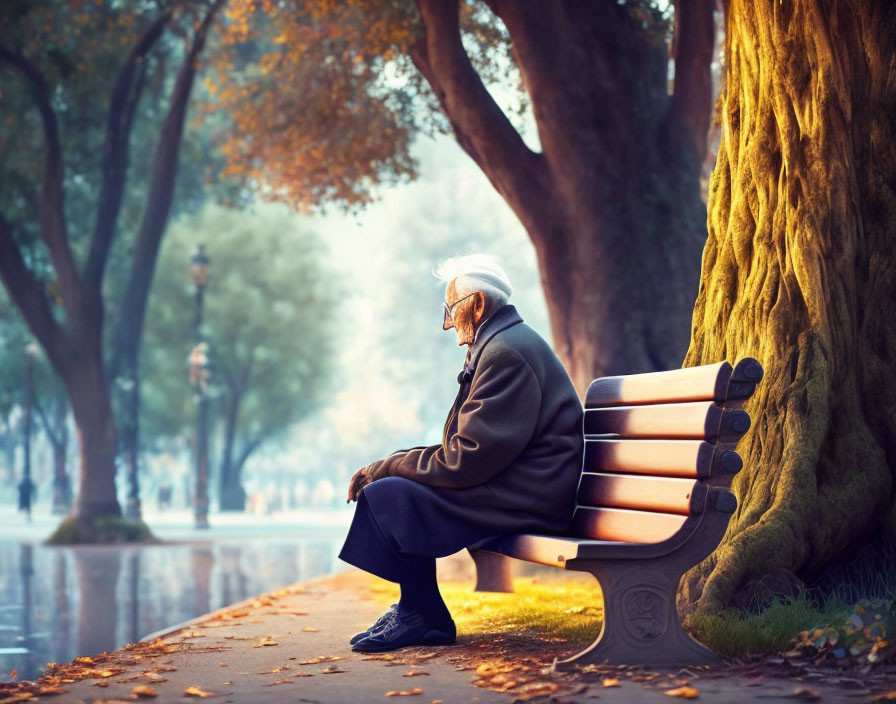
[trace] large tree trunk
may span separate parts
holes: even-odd
[[[536,251],[550,315],[554,347],[581,393],[595,376],[676,368],[687,348],[688,324],[699,282],[699,252],[705,241],[705,208],[700,196],[700,167],[705,154],[711,91],[710,67],[713,45],[713,0],[683,3],[676,9],[675,86],[670,96],[667,72],[669,56],[662,31],[650,25],[633,5],[607,2],[522,2],[518,0],[490,0],[489,5],[505,24],[532,104],[542,151],[531,151],[495,103],[474,70],[459,38],[457,1],[416,0],[425,31],[411,56],[433,89],[461,145],[513,209],[531,237]]]
[[[70,517],[83,524],[83,535],[89,535],[91,519],[102,516],[121,516],[121,509],[117,498],[115,481],[116,465],[117,433],[112,411],[108,386],[100,358],[99,345],[95,345],[95,352],[64,371],[63,376],[68,389],[79,437],[80,465],[78,492]]]
[[[691,366],[749,355],[761,360],[767,374],[747,406],[754,425],[738,446],[746,465],[731,486],[740,503],[719,549],[683,577],[683,606],[711,611],[792,590],[832,560],[869,541],[896,544],[894,477],[896,470],[896,325],[889,309],[896,298],[896,119],[896,5],[883,1],[833,3],[732,0],[726,10],[726,86],[720,99],[723,135],[709,194],[709,238],[703,255],[701,284],[693,320],[693,338],[683,365]]]

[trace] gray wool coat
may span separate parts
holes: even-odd
[[[362,490],[378,524],[400,552],[438,557],[449,554],[480,541],[515,531],[561,533],[570,526],[582,464],[583,444],[583,407],[568,374],[546,341],[524,323],[513,305],[504,305],[479,326],[463,372],[458,377],[460,389],[445,424],[441,444],[400,450],[370,465],[371,481]],[[404,483],[391,477],[413,480]]]

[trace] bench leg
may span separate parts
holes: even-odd
[[[675,593],[682,573],[675,569],[662,569],[663,563],[655,563],[650,567],[640,567],[630,561],[605,561],[586,564],[576,569],[592,573],[601,585],[604,601],[604,618],[602,630],[594,643],[583,651],[564,660],[555,659],[552,666],[553,670],[569,670],[575,664],[641,664],[650,666],[719,665],[724,663],[721,658],[686,633],[681,625],[675,605]]]
[[[512,566],[511,559],[495,553],[479,550],[467,549],[473,559],[476,571],[476,582],[475,591],[504,592],[510,593],[514,591],[512,580]]]

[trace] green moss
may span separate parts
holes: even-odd
[[[68,517],[63,520],[54,532],[43,544],[49,545],[98,544],[132,542],[160,542],[152,532],[147,524],[140,519],[132,519],[121,516],[100,516],[89,519],[83,519]]]

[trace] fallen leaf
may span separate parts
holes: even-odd
[[[821,698],[821,695],[819,691],[808,687],[801,686],[794,689],[787,697],[808,700],[817,700]]]
[[[341,669],[336,665],[331,665],[320,672],[324,674],[328,674],[341,673],[346,671]]]
[[[38,688],[38,694],[59,694],[67,692],[67,689],[58,685],[43,685]]]
[[[419,695],[423,693],[423,689],[418,687],[419,688],[414,688],[408,691],[400,690],[393,690],[386,692],[385,696],[389,697],[394,696],[400,696]]]
[[[265,637],[260,641],[256,644],[252,646],[258,648],[256,647],[274,646],[278,645],[278,642],[274,640],[270,637]]]
[[[167,681],[167,678],[155,672],[150,671],[148,672],[144,672],[143,675],[145,677],[149,680],[153,682],[162,682]]]
[[[603,678],[603,687],[612,687],[619,686],[620,683],[618,679],[614,678]]]
[[[428,675],[431,674],[427,671],[422,669],[415,669],[413,668],[407,672],[403,674],[404,677],[408,677],[424,675]]]
[[[214,696],[214,693],[204,690],[199,687],[195,686],[189,686],[183,691],[183,696],[196,697],[209,697]]]
[[[158,692],[153,687],[146,685],[136,685],[131,691],[131,696],[141,698],[149,698],[158,696]]]
[[[684,686],[673,689],[669,689],[664,692],[665,695],[673,697],[693,699],[698,698],[699,693],[696,688],[688,686]]]
[[[892,701],[896,701],[896,690],[880,694],[873,697],[871,701],[873,702]]]
[[[293,680],[288,679],[284,679],[282,680],[278,680],[274,682],[270,683],[266,683],[265,686],[271,686],[281,684],[293,683]]]
[[[317,632],[319,629],[315,627],[307,626],[306,626],[301,629],[305,632]]]
[[[323,656],[318,656],[298,662],[297,664],[303,665],[310,664],[316,664],[322,662],[343,659],[343,656],[333,655]]]

